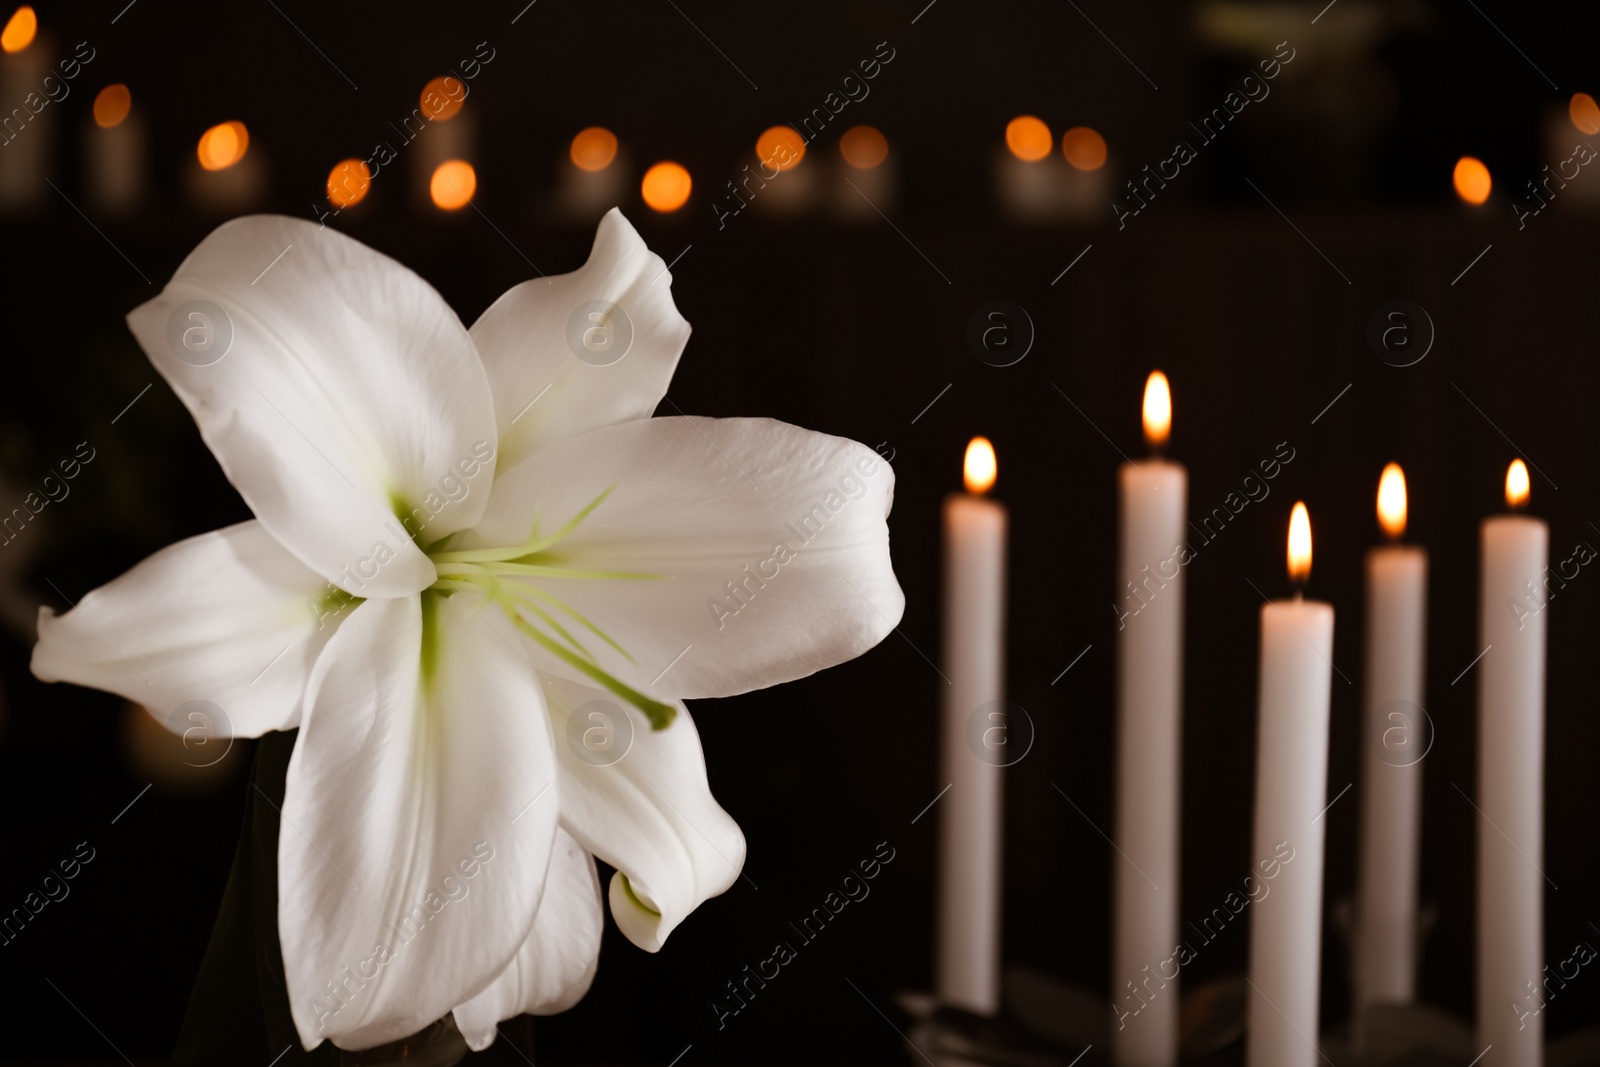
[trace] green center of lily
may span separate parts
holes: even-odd
[[[623,647],[576,609],[538,584],[540,579],[615,580],[661,580],[664,576],[634,572],[594,570],[572,567],[555,547],[606,499],[608,488],[552,534],[540,536],[537,519],[528,539],[519,545],[494,548],[450,549],[451,536],[425,550],[436,569],[437,579],[423,594],[426,623],[431,612],[427,610],[431,598],[476,592],[503,611],[513,625],[538,645],[641,711],[657,731],[671,725],[677,709],[644,695],[601,668],[596,656],[572,630],[578,628],[601,640],[632,663],[634,659]]]

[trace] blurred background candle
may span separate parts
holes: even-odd
[[[1329,603],[1304,599],[1297,593],[1294,599],[1270,601],[1261,607],[1256,791],[1251,876],[1257,881],[1272,876],[1270,892],[1251,905],[1247,1067],[1312,1067],[1320,1062],[1318,1017],[1324,849],[1329,710],[1335,611]],[[1288,542],[1288,574],[1298,587],[1310,579],[1311,531],[1305,504],[1297,502],[1292,510]]]
[[[1559,213],[1593,213],[1600,208],[1600,161],[1596,157],[1596,146],[1600,146],[1600,106],[1591,94],[1577,91],[1567,100],[1550,102],[1542,119],[1540,170],[1511,191],[1514,213],[1521,229],[1532,224],[1532,218],[1544,213],[1544,207],[1551,207]]]
[[[235,119],[212,126],[203,133],[197,145],[195,160],[190,165],[187,176],[188,191],[193,199],[202,209],[218,214],[238,214],[249,210],[264,194],[266,181],[265,170],[259,151],[250,153],[250,137],[245,124]]]
[[[398,151],[411,153],[413,200],[418,206],[440,206],[437,185],[441,168],[450,163],[470,162],[476,155],[476,115],[463,107],[469,91],[465,82],[453,76],[440,76],[430,80],[421,91],[417,110],[402,120],[397,130],[398,139],[392,142]],[[463,207],[471,201],[472,193],[458,184],[457,192],[445,198]]]
[[[1122,466],[1118,473],[1120,543],[1117,575],[1123,602],[1117,652],[1117,786],[1113,837],[1127,862],[1113,861],[1112,1001],[1118,1013],[1136,1011],[1112,1032],[1113,1062],[1124,1067],[1170,1067],[1178,1062],[1178,983],[1159,972],[1178,944],[1182,725],[1183,579],[1178,547],[1185,540],[1187,472],[1182,465],[1159,458],[1171,430],[1170,386],[1161,371],[1154,371],[1147,380],[1143,406],[1144,431],[1154,457]]]
[[[605,127],[591,126],[579,131],[570,142],[567,157],[560,169],[558,205],[567,222],[592,222],[622,201],[625,193],[625,160],[619,158],[620,146],[617,136]]]
[[[1353,956],[1354,983],[1353,1036],[1358,1047],[1366,1047],[1366,1009],[1377,1003],[1409,1003],[1415,998],[1417,889],[1419,856],[1422,759],[1431,734],[1422,706],[1424,675],[1428,558],[1423,548],[1399,543],[1407,522],[1407,492],[1402,468],[1392,462],[1382,471],[1376,506],[1380,524],[1393,543],[1369,550],[1365,563],[1366,621],[1361,745],[1362,773],[1360,849]]]
[[[939,805],[940,818],[936,992],[942,1002],[986,1015],[995,1015],[999,1008],[1000,965],[1003,754],[985,758],[983,746],[998,728],[1003,739],[1005,559],[1008,519],[1004,506],[983,496],[996,481],[996,456],[988,439],[977,437],[968,444],[964,462],[965,493],[950,494],[944,502],[944,600],[942,661],[947,679],[941,718],[943,779],[950,789]]]
[[[1484,1057],[1484,1067],[1538,1067],[1542,1060],[1542,1004],[1548,992],[1542,983],[1543,821],[1546,620],[1544,613],[1549,530],[1544,521],[1514,511],[1527,505],[1530,481],[1524,461],[1516,459],[1507,472],[1505,496],[1512,513],[1488,518],[1482,524],[1479,617],[1480,646],[1485,649],[1479,666],[1479,755],[1477,855],[1477,994],[1478,1044],[1493,1047]]]
[[[1064,218],[1079,222],[1105,218],[1109,213],[1111,194],[1110,170],[1106,165],[1108,157],[1107,143],[1099,132],[1087,126],[1077,126],[1063,133],[1062,148],[1068,167],[1061,177],[1061,213]]]
[[[38,39],[38,19],[31,6],[21,6],[10,17],[0,32],[0,119],[6,120],[0,132],[0,209],[12,211],[36,207],[46,194],[48,172],[55,148],[55,104],[47,94],[44,79],[52,74],[46,41]]]
[[[100,90],[93,103],[91,120],[85,125],[83,138],[86,163],[86,191],[91,205],[106,214],[122,214],[134,208],[143,196],[146,166],[146,130],[143,117],[134,110],[130,89],[125,84],[115,83]]]
[[[801,211],[814,200],[817,165],[802,165],[807,153],[807,141],[795,130],[786,124],[769,127],[760,135],[755,146],[755,158],[734,179],[741,196],[750,198],[751,205],[757,212],[791,216]]]
[[[878,211],[889,213],[896,205],[896,163],[890,154],[889,144],[884,134],[876,128],[868,125],[857,125],[847,130],[839,139],[840,158],[835,195],[836,210],[841,218],[854,222],[879,220]]]
[[[1023,115],[1012,120],[1005,129],[1005,148],[996,155],[997,192],[1001,206],[1010,216],[1027,221],[1047,221],[1058,216],[1061,209],[1062,186],[1067,166],[1064,159],[1054,156],[1052,131],[1043,121],[1033,115]]]

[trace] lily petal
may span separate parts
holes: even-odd
[[[310,568],[363,598],[414,593],[433,582],[433,569],[412,538],[424,544],[478,521],[493,475],[494,419],[487,381],[469,334],[441,297],[410,270],[334,230],[276,215],[234,219],[215,230],[189,255],[160,295],[131,312],[127,322],[153,363],[189,409],[210,449],[262,524]]]
[[[282,547],[258,522],[248,521],[167,546],[106,585],[83,596],[73,609],[59,616],[42,607],[31,667],[34,675],[47,682],[65,681],[113,692],[143,705],[170,728],[172,712],[191,701],[210,701],[223,715],[202,712],[207,736],[249,737],[298,726],[307,679],[322,649],[356,602],[335,590]],[[179,726],[190,728],[187,715]]]
[[[464,594],[363,602],[329,643],[310,678],[305,719],[288,771],[279,848],[279,927],[290,1006],[302,1043],[309,1049],[328,1038],[347,1050],[367,1048],[411,1035],[489,987],[525,943],[540,906],[556,825],[558,795],[550,728],[535,673],[517,650]]]
[[[616,868],[609,894],[613,917],[624,934],[639,947],[654,953],[698,905],[730,888],[742,870],[746,849],[742,831],[710,794],[699,737],[687,709],[680,704],[671,726],[654,732],[643,717],[605,692],[546,674],[546,695],[556,739],[562,827],[587,849]],[[628,748],[599,757],[582,742],[586,729],[612,730],[611,742]]]
[[[603,927],[600,886],[593,858],[564,831],[557,831],[543,897],[532,931],[508,968],[480,995],[453,1010],[457,1026],[473,1050],[480,1051],[492,1044],[498,1032],[497,1023],[521,1014],[550,1015],[569,1009],[587,993],[596,971]]]
[[[501,472],[484,522],[462,536],[464,545],[519,544],[538,518],[541,532],[554,531],[611,487],[603,501],[549,551],[556,565],[583,571],[648,575],[637,579],[537,577],[527,581],[584,616],[625,650],[626,656],[600,639],[586,644],[606,673],[647,694],[692,698],[731,695],[797,678],[855,657],[878,643],[899,622],[905,601],[891,567],[886,519],[892,502],[894,470],[871,450],[855,442],[766,419],[657,418],[602,428],[552,446]],[[540,667],[579,681],[573,667],[547,656]]]
[[[602,217],[589,259],[580,270],[564,275],[530,280],[509,289],[470,328],[491,382],[500,437],[500,469],[550,444],[600,426],[650,417],[666,391],[691,329],[678,312],[670,295],[671,276],[660,257],[649,251],[641,237],[616,208]]]

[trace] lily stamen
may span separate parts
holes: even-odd
[[[669,576],[636,572],[579,569],[555,565],[548,550],[569,534],[602,503],[612,489],[605,489],[554,534],[540,538],[536,520],[527,542],[510,547],[451,550],[428,553],[436,568],[437,581],[429,588],[446,596],[462,590],[462,585],[474,587],[500,608],[518,628],[544,648],[642,711],[655,729],[666,728],[676,714],[674,707],[649,698],[603,670],[596,657],[556,616],[535,601],[540,601],[567,615],[634,664],[634,657],[607,633],[560,598],[526,580],[501,580],[540,578],[592,580],[664,580]],[[523,613],[531,614],[566,645],[536,627]]]

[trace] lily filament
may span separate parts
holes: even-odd
[[[537,520],[527,542],[508,547],[429,551],[438,579],[423,593],[444,596],[465,592],[463,586],[472,587],[497,606],[519,630],[544,649],[640,710],[656,731],[668,727],[677,713],[674,707],[640,693],[601,668],[596,657],[553,612],[559,612],[634,663],[633,657],[598,626],[563,600],[534,584],[528,579],[664,580],[666,576],[635,572],[593,570],[561,566],[562,556],[550,551],[602,503],[611,490],[607,488],[554,534],[540,537]],[[529,614],[551,632],[545,632],[528,619]]]

